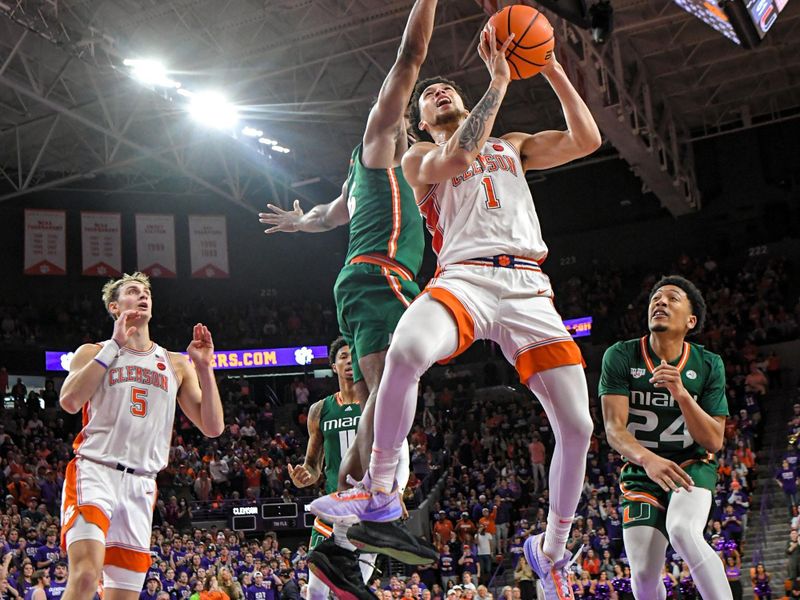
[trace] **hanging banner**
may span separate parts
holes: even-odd
[[[226,220],[225,216],[189,215],[191,270],[193,278],[227,278],[229,274],[228,247],[227,240]]]
[[[175,232],[173,215],[153,214],[135,214],[136,228],[137,269],[151,277],[158,278],[176,278]]]
[[[66,275],[66,211],[31,209],[25,209],[24,255],[24,273],[28,275]]]
[[[121,259],[121,218],[120,213],[88,212],[81,212],[82,250],[82,274],[90,276],[115,277],[121,275],[122,266]]]

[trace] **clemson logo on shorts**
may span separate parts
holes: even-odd
[[[71,519],[75,513],[76,509],[75,505],[70,504],[72,505],[67,506],[64,512],[63,524],[64,523],[68,523]]]
[[[498,258],[498,262],[501,266],[506,267],[511,263],[511,258],[505,255],[503,255]]]

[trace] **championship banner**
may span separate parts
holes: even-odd
[[[227,278],[229,274],[229,266],[226,221],[225,216],[212,216],[190,215],[189,220],[191,271],[193,278]]]
[[[137,267],[139,271],[156,278],[176,278],[175,232],[173,215],[153,214],[136,214],[135,220],[136,226]]]
[[[82,252],[82,274],[89,276],[115,277],[121,275],[122,266],[121,257],[121,218],[120,213],[88,212],[81,212]]]
[[[66,212],[53,210],[25,209],[24,261],[24,274],[29,275],[66,275]]]

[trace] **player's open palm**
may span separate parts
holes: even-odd
[[[643,466],[649,478],[660,486],[665,492],[676,491],[681,487],[690,490],[694,483],[691,478],[677,463],[653,454],[652,456],[643,462]]]
[[[123,310],[115,322],[112,336],[112,340],[117,343],[120,348],[126,345],[131,336],[136,332],[137,328],[132,322],[139,318],[140,314],[138,310]]]
[[[298,465],[297,467],[293,467],[289,463],[287,466],[290,477],[296,487],[301,488],[306,487],[312,484],[314,480],[305,465]]]
[[[198,322],[193,328],[193,338],[187,348],[187,352],[191,360],[196,366],[209,367],[212,363],[214,348],[213,340],[210,332],[207,327]]]
[[[515,35],[511,32],[501,47],[498,47],[495,28],[489,22],[481,33],[480,40],[478,46],[478,53],[486,65],[491,75],[492,79],[503,79],[507,81],[511,80],[511,74],[510,67],[506,59],[506,52]]]
[[[259,213],[259,221],[263,224],[272,225],[272,227],[264,231],[268,234],[279,232],[295,232],[299,230],[300,225],[300,221],[305,212],[300,208],[300,204],[299,200],[295,200],[293,204],[293,209],[289,211],[284,210],[272,204],[268,204],[267,207],[271,212],[265,212]]]

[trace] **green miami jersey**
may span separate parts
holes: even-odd
[[[347,204],[350,217],[349,230],[349,241],[346,264],[357,256],[371,254],[381,254],[403,265],[416,277],[421,265],[424,248],[424,238],[421,215],[417,207],[413,192],[403,175],[401,167],[386,169],[375,169],[364,167],[362,160],[362,147],[360,143],[352,152],[347,181]]]
[[[680,464],[685,461],[706,458],[709,453],[690,436],[678,403],[665,388],[656,387],[649,381],[655,368],[661,361],[652,350],[648,335],[639,339],[617,342],[606,351],[603,358],[599,389],[599,395],[621,395],[629,397],[629,414],[627,428],[641,445],[662,457]],[[728,416],[728,406],[725,390],[725,370],[720,356],[704,349],[701,345],[685,342],[679,359],[669,363],[679,369],[684,387],[706,413],[712,416]]]
[[[326,478],[326,493],[329,494],[337,491],[338,475],[342,460],[347,450],[354,442],[358,423],[361,417],[361,409],[359,403],[347,404],[341,404],[341,394],[337,393],[323,398],[319,426],[323,436],[324,471]]]

